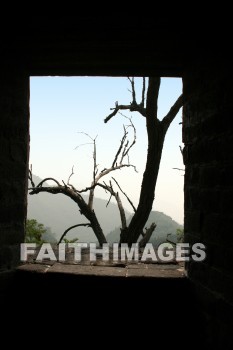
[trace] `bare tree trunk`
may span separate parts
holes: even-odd
[[[144,108],[145,96],[145,78],[143,79],[142,100],[139,105],[136,101],[136,97],[134,83],[134,78],[130,79],[132,90],[132,101],[130,105],[116,105],[113,112],[104,120],[107,122],[121,110],[128,110],[132,112],[136,111],[146,118],[146,124],[148,139],[148,146],[146,167],[143,176],[139,201],[139,203],[134,215],[131,220],[130,224],[121,231],[120,243],[126,243],[129,245],[138,241],[139,236],[143,233],[143,229],[151,212],[155,194],[156,185],[164,142],[166,133],[171,123],[182,106],[183,104],[183,96],[181,95],[174,104],[166,116],[160,121],[157,117],[157,107],[160,84],[160,77],[149,77],[147,94],[146,99],[146,108]],[[155,224],[153,223],[148,232],[144,236],[141,244],[145,244],[149,239],[155,228]]]
[[[147,230],[146,228],[146,232],[142,238],[139,243],[140,248],[146,247],[145,246],[148,242],[150,239],[153,232],[157,225],[154,223],[152,223],[150,227]]]
[[[143,177],[141,188],[141,192],[138,206],[136,211],[127,229],[122,232],[120,243],[127,243],[130,245],[137,241],[147,221],[149,216],[152,209],[155,193],[156,184],[159,171],[160,162],[164,143],[165,133],[162,126],[158,120],[154,120],[153,125],[151,125],[148,131],[148,146],[147,161],[145,171]]]

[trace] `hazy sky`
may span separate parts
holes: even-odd
[[[109,167],[118,148],[123,131],[123,124],[128,125],[128,121],[122,115],[117,115],[106,124],[103,121],[117,101],[121,104],[129,104],[131,97],[129,81],[125,78],[93,77],[32,77],[30,83],[30,161],[34,174],[42,178],[53,177],[60,181],[66,181],[71,173],[72,166],[74,166],[74,174],[71,181],[78,190],[91,185],[93,166],[93,148],[88,137],[80,132],[85,132],[93,138],[97,136],[97,162],[100,170]],[[165,141],[158,180],[157,184],[153,209],[163,212],[182,224],[183,220],[183,173],[172,168],[184,168],[179,148],[182,144],[181,110],[169,128]],[[130,116],[137,130],[137,143],[132,149],[130,155],[130,163],[136,166],[138,173],[131,168],[125,168],[110,174],[117,179],[121,186],[136,206],[138,202],[142,177],[145,165],[147,150],[147,143],[145,119],[137,113],[124,113]],[[182,80],[175,78],[162,78],[159,97],[159,119],[165,115],[182,91]],[[103,190],[99,189],[95,192],[98,197],[109,199]],[[142,79],[136,78],[136,85],[140,102],[140,90]],[[126,200],[125,208],[132,211]]]

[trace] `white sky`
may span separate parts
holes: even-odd
[[[129,104],[131,97],[129,81],[125,78],[97,77],[31,77],[30,82],[30,161],[34,174],[42,178],[53,177],[59,181],[68,179],[74,164],[74,174],[71,181],[78,190],[91,185],[93,165],[92,151],[93,145],[86,145],[74,148],[91,141],[82,132],[88,133],[93,139],[97,134],[97,162],[100,170],[111,165],[122,135],[123,125],[129,122],[121,115],[114,116],[106,125],[103,121],[117,101],[121,104]],[[175,167],[184,169],[179,146],[182,142],[181,110],[169,128],[165,141],[154,201],[153,210],[161,211],[170,216],[179,223],[183,224],[183,172],[172,169]],[[138,173],[134,172],[133,168],[125,168],[110,174],[117,179],[121,186],[136,206],[138,202],[142,177],[145,165],[147,150],[147,143],[145,119],[137,113],[127,113],[128,116],[132,116],[132,120],[137,130],[137,143],[130,152],[130,163],[136,165]],[[182,80],[175,78],[162,78],[159,97],[158,115],[160,119],[167,113],[182,91]],[[138,96],[138,102],[140,102],[140,90],[142,79],[136,78],[136,85]],[[108,195],[99,188],[96,192],[96,196],[107,199]],[[133,211],[126,200],[124,208]]]

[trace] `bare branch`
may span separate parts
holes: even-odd
[[[145,247],[145,246],[148,242],[150,240],[151,236],[157,225],[154,223],[152,223],[150,227],[147,229],[146,227],[146,231],[142,239],[140,240],[139,245],[140,248]]]
[[[121,157],[120,164],[122,164],[124,158],[127,156],[128,160],[128,164],[130,163],[129,161],[129,157],[128,155],[130,150],[136,142],[136,129],[132,121],[132,118],[127,117],[127,116],[120,112],[119,112],[122,116],[130,121],[130,126],[129,124],[126,128],[123,124],[124,132],[124,134],[121,140],[121,141],[120,145],[116,154],[113,162],[112,167],[116,164],[118,157],[121,152],[122,150],[122,154]],[[134,131],[134,137],[132,142],[129,146],[129,141],[127,140],[125,144],[125,146],[124,143],[128,134],[128,133],[126,130],[130,127],[132,127]],[[123,152],[122,149],[122,148],[123,148]],[[123,147],[124,146],[124,149]]]
[[[96,159],[96,139],[98,136],[97,134],[95,138],[92,138],[88,133],[84,132],[79,132],[77,133],[83,134],[89,138],[89,139],[93,142],[80,145],[75,148],[76,149],[82,145],[93,144],[93,162],[94,160],[93,167],[93,180],[90,188],[90,192],[89,196],[88,205],[90,209],[91,211],[93,207],[94,194],[94,190],[95,188],[94,186],[96,181],[95,180],[97,173],[98,173]],[[76,191],[80,193],[83,191]],[[74,189],[75,189],[73,186],[71,187]],[[73,173],[73,168],[72,171]]]
[[[45,187],[41,186],[39,187],[37,186],[33,188],[29,188],[29,194],[31,195],[38,194],[42,192],[47,192],[53,194],[64,193],[70,188],[63,186],[59,185],[61,186],[57,186]],[[71,195],[70,197],[73,199]]]
[[[74,166],[72,166],[72,170],[70,175],[69,176],[68,181],[67,179],[67,183],[66,185],[63,180],[63,184],[66,186],[70,186],[74,192],[78,193],[78,191],[71,183],[70,185],[70,180],[71,178],[74,174]]]
[[[167,238],[166,241],[167,242],[173,245],[174,246],[176,246],[178,244],[172,241]]]
[[[106,123],[113,117],[121,110],[128,110],[132,112],[139,112],[142,116],[146,117],[146,109],[140,105],[136,104],[132,104],[128,105],[118,105],[117,107],[113,108],[110,109],[114,111],[108,115],[104,120],[105,124]]]
[[[76,150],[80,147],[88,145],[92,145],[94,143],[83,143],[85,144],[81,144],[75,147],[74,150]]]
[[[113,171],[118,170],[125,167],[133,167],[136,172],[137,172],[136,166],[129,164],[121,164],[107,169],[105,169],[102,171],[100,173],[96,178],[96,182],[100,180],[100,178],[101,178],[106,175]]]
[[[131,78],[128,77],[129,82],[130,81],[132,89],[132,91],[130,91],[132,95],[132,102],[128,105],[118,105],[118,103],[116,103],[114,108],[112,108],[110,109],[114,111],[108,115],[104,120],[105,124],[121,110],[128,110],[132,112],[139,112],[142,116],[146,117],[147,113],[146,114],[146,109],[144,108],[145,94],[145,78],[143,78],[142,96],[142,100],[140,104],[139,105],[136,101],[136,94],[135,89],[134,78],[135,77]]]
[[[143,77],[143,81],[142,94],[142,99],[141,104],[144,109],[145,101],[145,95],[146,85],[146,81],[145,77]]]
[[[95,184],[82,190],[78,191],[79,190],[74,190],[64,186],[56,187],[58,186],[52,187],[48,187],[32,188],[30,194],[36,194],[42,192],[48,192],[53,194],[62,193],[68,196],[76,202],[80,208],[81,214],[84,214],[86,218],[90,220],[91,222],[91,227],[94,227],[93,230],[95,233],[95,226],[99,227],[99,222],[97,226],[96,223],[97,219],[94,212],[90,207],[88,203],[87,205],[80,194],[81,193],[89,191],[94,190],[96,186],[98,186],[109,192],[116,199],[121,218],[122,227],[126,227],[126,220],[125,213],[119,194],[114,191],[110,182],[110,187],[106,183],[102,184],[96,180]],[[94,216],[94,224],[92,224],[90,217],[92,218],[92,213]],[[124,167],[129,165],[123,165],[118,168]],[[112,170],[106,169],[110,172]],[[101,242],[104,243],[106,242]]]
[[[125,118],[130,120],[131,118],[127,116],[121,112],[118,113]]]
[[[88,204],[91,210],[93,206],[94,194],[95,184],[103,177],[113,171],[120,169],[124,167],[133,167],[136,172],[137,172],[137,170],[135,166],[128,163],[129,164],[122,164],[123,160],[126,155],[128,155],[129,151],[135,143],[136,141],[136,130],[130,118],[126,118],[130,120],[131,124],[130,126],[134,128],[134,137],[133,141],[129,147],[128,146],[128,141],[126,141],[126,138],[128,133],[126,130],[125,126],[123,126],[124,130],[124,133],[122,138],[120,142],[120,145],[117,151],[115,156],[111,167],[109,168],[104,168],[97,176],[96,154],[96,148],[95,139],[93,140],[94,146],[94,151],[93,155],[94,161],[94,166],[93,179],[92,183],[90,187],[86,187],[84,190],[78,191],[79,193],[84,192],[85,192],[90,189],[89,200]],[[122,152],[122,155],[120,160],[120,164],[117,165],[117,161],[119,156]]]
[[[98,240],[100,245],[107,242],[97,218],[94,211],[90,209],[88,205],[83,198],[78,192],[67,186],[61,186],[55,179],[55,182],[59,184],[58,186],[48,187],[42,187],[41,183],[45,182],[46,179],[40,183],[40,186],[39,185],[31,189],[30,195],[32,195],[37,194],[41,192],[45,192],[53,194],[58,194],[60,193],[65,195],[72,199],[78,205],[80,209],[80,213],[86,217],[90,222],[90,224]]]
[[[118,205],[118,207],[120,214],[122,226],[122,229],[125,229],[127,227],[126,220],[125,212],[123,206],[118,192],[117,192],[115,197]]]
[[[124,153],[124,157],[129,154],[130,149],[133,147],[136,142],[136,129],[133,123],[131,118],[126,118],[130,120],[130,123],[129,127],[132,127],[134,131],[134,135],[132,143],[130,145]],[[129,158],[128,161],[129,163]]]
[[[35,187],[35,184],[33,180],[32,173],[32,166],[31,164],[29,171],[28,177],[30,181],[33,188]]]
[[[167,114],[162,120],[162,124],[165,128],[167,130],[171,123],[174,119],[177,114],[182,106],[183,106],[183,95],[182,93],[173,105],[170,110]]]
[[[96,155],[96,137],[93,141],[94,143],[93,158],[94,163],[93,170],[93,181],[95,184],[95,178],[97,174],[97,170]]]
[[[95,143],[96,138],[94,139],[93,140],[93,148],[94,146],[93,155],[93,177],[92,186],[95,185],[96,181],[97,170],[96,157],[96,141]],[[94,193],[95,186],[90,191],[88,205],[91,210],[93,209]]]
[[[52,178],[46,178],[42,180],[36,187],[37,188],[42,186],[44,182],[49,181],[54,181],[58,186],[62,186],[61,185],[56,179]]]
[[[86,227],[84,226],[89,227],[91,227],[91,224],[89,223],[82,223],[84,224],[80,224],[74,225],[65,230],[60,239],[58,243],[59,245],[63,239],[68,232],[73,229],[77,227],[82,227],[80,226]]]
[[[84,193],[91,190],[97,186],[101,187],[106,190],[107,192],[106,187],[108,187],[106,183],[104,181],[104,185],[100,183],[96,182],[95,184],[89,187],[85,187],[87,188],[81,190],[77,190],[77,192],[78,194],[83,193]]]
[[[83,134],[89,138],[89,140],[90,138],[92,142],[88,143],[81,144],[75,147],[75,150],[82,146],[93,144],[93,143],[96,139],[98,135],[93,139],[88,133],[82,132],[78,132],[76,133]]]
[[[116,200],[120,214],[121,219],[122,229],[126,228],[126,220],[125,211],[122,204],[119,194],[119,193],[114,191],[112,185],[110,180],[110,186],[108,186],[104,181],[104,185],[99,183],[96,183],[96,187],[97,185],[103,188],[108,191],[111,195],[106,206],[108,205],[110,201],[112,196],[114,196]]]
[[[127,133],[124,125],[123,124],[124,132],[123,136],[120,142],[120,145],[116,153],[114,160],[112,164],[112,168],[114,167],[117,161],[118,157],[121,152],[122,149],[127,136]]]
[[[135,105],[137,104],[136,99],[135,86],[134,81],[134,77],[132,77],[132,80],[129,76],[128,79],[130,81],[132,89],[132,104],[136,104]]]
[[[107,123],[112,117],[116,115],[119,110],[124,108],[119,108],[121,107],[119,106],[113,109],[115,110],[107,116],[104,120],[104,123]],[[129,108],[125,108],[124,109],[128,109]]]
[[[68,179],[67,184],[68,185],[70,185],[70,182],[69,182],[71,178],[74,174],[74,173],[73,169],[74,171],[74,166],[72,166],[72,171]]]
[[[125,196],[132,207],[135,213],[136,211],[136,209],[132,202],[127,195],[122,189],[116,179],[112,177],[112,178],[115,182],[120,190],[124,195]]]
[[[112,193],[110,193],[110,196],[108,202],[107,202],[106,206],[107,208],[110,202],[112,197]]]
[[[183,159],[183,150],[182,146],[179,146],[179,148]]]
[[[178,168],[174,167],[176,168],[171,168],[173,169],[181,171],[185,171],[185,169]]]
[[[87,133],[85,132],[78,132],[76,133],[84,134],[85,135],[93,141],[95,140]],[[97,137],[97,136],[96,135],[96,137]],[[96,139],[96,138],[95,137],[95,139]]]
[[[66,186],[67,188],[67,185],[62,179],[62,182],[65,188]]]
[[[112,186],[111,181],[109,181],[110,186],[106,186],[108,185],[104,182],[104,184],[106,187],[106,188],[110,193],[110,197],[106,205],[106,208],[108,206],[113,195],[115,196],[115,193]]]

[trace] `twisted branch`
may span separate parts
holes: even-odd
[[[183,95],[182,93],[173,105],[170,110],[164,118],[163,118],[161,122],[162,124],[165,128],[167,130],[171,123],[174,119],[177,114],[182,106],[183,106]]]
[[[157,225],[154,223],[152,223],[150,227],[145,229],[146,232],[144,233],[142,238],[139,243],[139,247],[141,248],[145,247],[145,246],[148,242],[150,240],[151,236]]]
[[[134,81],[134,77],[130,78],[129,76],[128,79],[130,81],[132,89],[132,104],[136,104],[135,105],[137,104],[136,99],[135,86]]]
[[[136,211],[136,209],[129,197],[127,195],[122,189],[116,179],[112,177],[112,178],[115,182],[120,190],[124,195],[125,196],[132,207],[135,213]]]
[[[32,173],[32,163],[29,170],[29,172],[28,177],[30,181],[33,188],[35,187],[35,184],[33,180]]]
[[[65,230],[60,239],[58,243],[59,245],[63,239],[68,232],[72,229],[77,228],[75,227],[85,226],[83,227],[87,226],[85,227],[91,227],[91,224],[89,223],[85,223],[81,224],[77,224],[72,226]]]

